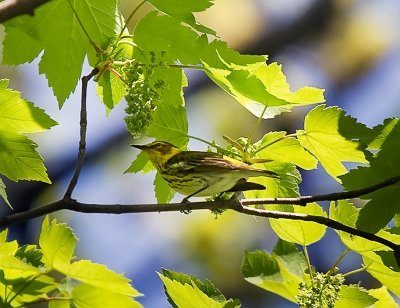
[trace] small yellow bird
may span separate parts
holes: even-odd
[[[255,183],[247,182],[246,178],[251,177],[264,176],[274,178],[279,178],[277,174],[271,171],[255,168],[242,162],[222,155],[217,153],[197,151],[183,151],[168,142],[160,141],[155,141],[146,145],[131,145],[146,153],[152,163],[164,179],[174,191],[186,196],[181,202],[188,202],[189,197],[198,196],[208,196],[224,192],[228,192],[265,189],[265,186]]]

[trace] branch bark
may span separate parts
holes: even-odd
[[[33,15],[36,8],[50,1],[51,0],[7,0],[0,3],[0,24],[8,20],[17,16],[26,14]]]
[[[297,204],[304,205],[311,202],[320,201],[334,201],[358,197],[394,184],[400,182],[400,175],[379,183],[362,189],[345,192],[338,192],[330,194],[310,196],[302,196],[294,198],[245,199],[240,201],[235,199],[227,200],[217,200],[210,202],[178,203],[164,204],[140,204],[130,205],[112,204],[110,205],[82,203],[68,197],[47,205],[41,207],[18,213],[13,214],[0,218],[0,227],[6,227],[12,224],[22,222],[61,210],[69,210],[84,213],[100,213],[113,214],[138,213],[182,211],[188,212],[195,210],[213,209],[232,210],[240,213],[262,217],[280,219],[310,221],[352,234],[373,241],[380,243],[392,249],[395,253],[396,258],[400,265],[400,245],[374,234],[351,227],[326,217],[286,212],[264,210],[251,207],[248,205],[271,204]]]
[[[87,110],[86,106],[87,94],[87,90],[88,82],[98,73],[98,69],[96,68],[91,71],[91,73],[87,75],[82,77],[81,105],[80,116],[80,138],[79,143],[78,156],[74,172],[66,191],[63,199],[70,199],[73,191],[77,183],[83,164],[85,156],[86,150],[86,142],[87,120]]]

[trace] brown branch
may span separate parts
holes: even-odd
[[[87,95],[87,86],[90,79],[94,77],[98,72],[98,68],[94,68],[89,75],[82,77],[82,85],[81,100],[80,123],[80,138],[79,145],[78,156],[73,176],[72,177],[65,193],[64,199],[70,199],[73,191],[77,183],[83,164],[85,156],[86,150],[86,142],[87,120],[87,111],[86,107]]]
[[[61,210],[69,210],[84,213],[103,213],[112,214],[135,213],[157,212],[186,211],[210,209],[230,209],[245,214],[269,218],[311,221],[334,229],[343,231],[366,239],[380,243],[390,248],[394,251],[397,260],[400,265],[400,245],[374,234],[351,227],[334,220],[322,216],[310,215],[296,213],[264,210],[248,207],[247,204],[260,204],[259,200],[252,200],[246,199],[239,201],[234,199],[228,200],[218,200],[210,202],[181,203],[161,204],[146,204],[128,205],[114,204],[110,205],[94,204],[89,204],[78,202],[70,198],[65,198],[56,202],[41,207],[18,213],[13,214],[0,218],[0,227],[6,227],[10,225],[28,220]],[[345,192],[340,192],[324,195],[306,196],[295,198],[278,198],[262,199],[264,204],[299,204],[303,205],[305,201],[310,202],[325,200],[330,201],[353,198],[361,196],[394,184],[400,182],[400,175],[377,184],[361,189]]]
[[[33,15],[36,8],[50,1],[51,0],[7,0],[0,3],[0,24],[8,20],[17,16],[26,14]]]
[[[114,204],[110,205],[82,203],[72,199],[63,199],[56,202],[37,208],[27,211],[14,214],[0,218],[0,227],[4,227],[35,218],[54,212],[61,210],[69,210],[84,213],[126,214],[127,213],[166,212],[177,211],[208,210],[218,209],[233,210],[240,213],[256,216],[269,218],[282,219],[297,220],[314,222],[334,229],[343,231],[384,245],[390,248],[395,252],[396,256],[400,254],[400,245],[374,234],[345,225],[339,222],[323,216],[311,215],[287,212],[274,211],[252,208],[243,205],[245,200],[240,201],[236,200],[219,200],[211,202],[197,202],[188,204],[184,203],[158,204],[144,204],[128,205]],[[282,201],[278,203],[286,203]]]
[[[335,201],[356,198],[360,197],[381,189],[400,182],[400,176],[397,176],[364,188],[349,191],[341,192],[337,192],[312,196],[304,196],[289,198],[270,198],[248,199],[242,200],[242,205],[245,206],[249,205],[266,204],[293,204],[305,206],[307,204],[312,202],[325,201]]]

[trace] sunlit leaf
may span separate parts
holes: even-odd
[[[240,307],[239,301],[235,300],[226,300],[222,293],[207,279],[203,282],[193,276],[190,276],[183,273],[177,273],[163,269],[163,274],[158,274],[161,280],[163,281],[170,304],[174,307],[186,307],[190,308],[201,307],[209,307],[218,308],[229,307],[231,308]]]
[[[397,308],[398,306],[394,299],[388,291],[388,289],[384,286],[381,287],[377,289],[372,289],[368,290],[368,293],[377,299],[378,299],[378,301],[374,303],[374,308]]]
[[[398,148],[400,145],[400,123],[395,120],[385,121],[384,127],[380,127],[379,131],[384,132],[378,136],[380,151],[372,158],[370,158],[370,167],[362,167],[352,170],[341,178],[344,186],[348,190],[352,190],[370,186],[377,184],[392,177],[400,176],[400,165],[398,162]],[[370,200],[361,210],[356,224],[357,228],[372,232],[376,232],[386,226],[396,214],[400,213],[400,207],[399,190],[400,184],[397,183],[360,197]]]
[[[358,139],[366,137],[371,132],[362,124],[356,122],[356,119],[346,115],[344,111],[337,107],[326,107],[322,105],[315,108],[309,112],[305,119],[304,126],[304,130],[298,130],[297,133],[301,145],[317,158],[328,174],[340,182],[338,176],[345,174],[347,171],[342,162],[351,162],[368,163],[365,152],[365,145],[361,143]]]
[[[286,132],[270,132],[265,135],[260,141],[256,143],[257,148],[262,148],[262,150],[258,152],[258,157],[263,157],[264,159],[268,159],[285,162],[291,163],[308,170],[316,168],[318,161],[309,152],[305,151],[296,138],[292,137],[286,136]]]
[[[39,240],[39,244],[42,250],[43,255],[42,262],[48,267],[53,268],[63,273],[69,266],[76,245],[77,239],[70,228],[65,223],[58,223],[55,219],[50,222],[49,218],[47,215],[43,222]]]
[[[0,195],[9,207],[11,207],[11,205],[8,200],[6,191],[5,190],[6,187],[4,183],[0,177]]]
[[[378,261],[380,259],[372,257],[373,253],[371,253],[371,258],[365,256],[363,257],[364,265],[368,273],[370,274],[379,281],[399,298],[400,294],[400,284],[398,283],[400,279],[400,272],[391,269],[383,264],[382,262]]]
[[[166,52],[166,58],[173,60],[178,60],[186,64],[198,64],[199,60],[196,50],[196,43],[198,35],[195,31],[181,24],[180,21],[165,15],[160,15],[156,12],[153,11],[148,14],[138,22],[134,30],[134,38],[135,42],[142,50],[160,52]]]
[[[213,1],[207,0],[193,1],[189,2],[185,0],[170,0],[167,2],[163,0],[149,0],[157,9],[176,19],[186,23],[191,26],[198,31],[210,34],[216,34],[214,30],[208,28],[198,23],[195,19],[193,12],[200,12],[205,10],[213,5]]]
[[[124,295],[100,288],[95,287],[89,284],[81,283],[72,290],[71,299],[72,304],[77,308],[84,307],[103,308],[101,307],[120,308],[139,308],[143,306],[128,296]]]
[[[305,260],[301,256],[299,260],[299,252],[287,248],[284,250],[275,250],[273,255],[271,255],[265,251],[261,251],[245,252],[244,258],[242,262],[242,272],[246,280],[247,281],[261,288],[279,295],[292,302],[296,302],[295,297],[298,292],[298,288],[299,284],[302,280],[302,273]],[[302,261],[300,263],[296,262],[300,260]]]
[[[321,239],[324,235],[326,230],[326,226],[314,222],[310,222],[299,220],[279,219],[275,219],[269,218],[270,224],[275,233],[282,239],[289,242],[296,243],[302,245],[309,245]],[[293,213],[311,215],[325,217],[327,216],[321,207],[316,203],[310,203],[305,206],[293,205]]]
[[[334,307],[337,308],[360,307],[369,307],[378,301],[377,299],[371,295],[370,295],[368,291],[361,287],[352,285],[353,286],[342,285],[339,294],[339,298]]]
[[[98,288],[104,289],[121,295],[132,296],[137,296],[142,295],[129,284],[130,280],[122,275],[114,272],[107,268],[105,265],[94,263],[88,260],[80,260],[75,262],[74,262],[67,268],[62,272],[72,278]]]
[[[175,192],[170,188],[168,184],[161,176],[159,172],[157,172],[154,182],[155,192],[156,198],[158,203],[167,203],[172,199],[175,194]]]
[[[25,62],[31,62],[43,49],[43,54],[39,66],[40,73],[45,74],[48,81],[61,106],[75,88],[82,71],[84,57],[89,53],[94,54],[94,48],[89,44],[89,40],[85,35],[71,7],[73,7],[91,40],[100,47],[105,47],[113,35],[116,22],[116,0],[93,0],[75,1],[53,0],[39,7],[33,16],[25,15],[9,21],[5,23],[6,36],[3,43],[4,49],[4,62],[8,64],[21,64]]]
[[[0,83],[0,172],[10,179],[15,181],[22,180],[37,180],[49,183],[51,182],[46,173],[46,169],[43,164],[43,160],[36,150],[37,145],[21,133],[31,133],[44,131],[57,124],[54,120],[53,120],[41,109],[33,106],[29,101],[22,99],[19,92],[8,89],[8,80],[2,79]],[[0,181],[0,194],[9,205],[6,195],[4,183]]]
[[[37,145],[26,136],[14,133],[0,129],[0,172],[10,179],[15,181],[22,180],[38,180],[47,183],[51,183],[51,182],[47,175],[45,166],[43,164],[43,159],[36,150]]]

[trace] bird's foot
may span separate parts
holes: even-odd
[[[186,214],[186,215],[190,214],[192,210],[191,209],[191,203],[188,199],[190,198],[185,197],[181,202],[181,204],[185,205],[187,208],[180,211],[182,213]]]

